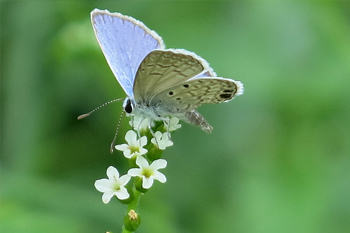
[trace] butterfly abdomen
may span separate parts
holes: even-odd
[[[205,119],[199,112],[195,110],[191,110],[191,111],[185,113],[184,116],[185,119],[181,119],[191,124],[198,126],[204,131],[208,133],[211,133],[213,129],[213,128]]]

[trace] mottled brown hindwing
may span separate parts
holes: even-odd
[[[174,50],[155,50],[146,56],[140,65],[137,72],[133,89],[134,89],[134,97],[137,102],[147,102],[155,96],[165,90],[181,84],[200,73],[204,70],[202,63],[197,59],[189,54],[179,53]]]
[[[162,105],[171,106],[173,112],[183,112],[195,109],[202,104],[209,103],[219,103],[231,100],[237,92],[237,85],[234,80],[226,79],[218,77],[214,77],[210,78],[205,78],[195,79],[166,90],[156,96],[155,97],[154,101],[162,101]]]

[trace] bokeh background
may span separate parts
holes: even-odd
[[[125,172],[125,160],[120,152],[108,153],[121,111],[121,102],[110,105],[82,121],[77,121],[76,117],[107,101],[125,96],[109,68],[95,38],[90,21],[90,11],[97,8],[123,13],[140,20],[163,37],[167,48],[185,48],[205,58],[219,75],[243,81],[246,93],[231,102],[218,105],[203,106],[198,109],[214,127],[213,134],[206,134],[198,128],[186,124],[173,135],[174,146],[165,151],[164,156],[169,166],[163,170],[169,180],[164,185],[157,182],[141,200],[139,211],[143,219],[138,232],[153,233],[197,232],[304,233],[350,232],[350,52],[350,3],[346,1],[230,1],[224,2],[150,1],[1,1],[1,185],[0,232],[69,232],[78,233],[114,231],[120,233],[125,207],[114,199],[107,206],[101,202],[101,194],[93,186],[94,180],[106,177],[105,170],[110,164]],[[124,143],[124,134],[129,128],[126,117],[119,132],[118,143]]]

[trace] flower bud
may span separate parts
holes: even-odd
[[[135,232],[139,226],[141,222],[140,215],[137,214],[134,210],[130,210],[128,214],[124,217],[124,226],[126,230],[133,232]]]

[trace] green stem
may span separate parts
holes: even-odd
[[[136,211],[137,208],[139,204],[139,201],[141,197],[141,191],[140,193],[137,189],[136,191],[135,184],[132,189],[133,192],[135,197],[134,200],[127,205],[127,210],[126,215],[127,213],[127,216],[131,209],[132,210]],[[122,233],[132,233],[132,232],[127,230],[123,224],[122,229]]]
[[[135,212],[138,206],[141,195],[141,191],[140,193],[137,189],[136,191],[135,184],[132,189],[135,197],[134,200],[127,205],[127,212],[128,214],[130,210],[135,210]]]

